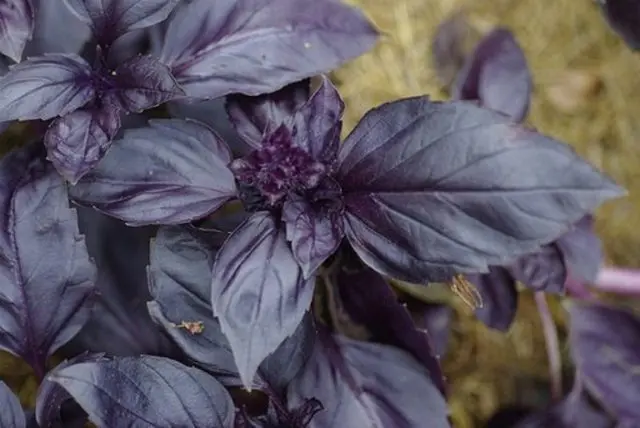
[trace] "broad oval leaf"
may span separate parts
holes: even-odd
[[[120,127],[120,112],[116,109],[108,107],[104,109],[86,109],[78,110],[53,121],[45,134],[44,143],[47,150],[47,159],[51,161],[59,173],[72,184],[76,184],[78,180],[96,166],[105,154]]]
[[[636,50],[640,50],[640,4],[635,0],[596,0],[610,25],[631,48]]]
[[[134,356],[142,354],[149,354],[174,357],[182,356],[176,346],[153,321],[147,311],[146,303],[151,299],[147,285],[146,268],[149,263],[149,243],[156,230],[150,227],[128,227],[120,221],[102,214],[91,208],[79,207],[79,228],[86,236],[89,253],[95,261],[98,268],[97,286],[98,290],[98,297],[89,321],[75,338],[65,348],[66,355],[76,355],[85,351],[106,353],[119,356]]]
[[[84,238],[78,231],[76,211],[70,208],[65,182],[44,158],[39,144],[26,146],[5,156],[0,163],[0,181],[2,188],[0,204],[5,220],[0,234],[0,274],[2,278],[2,291],[0,295],[0,348],[22,358],[30,364],[38,376],[43,377],[47,358],[79,332],[89,317],[94,290],[95,268],[88,255]]]
[[[76,54],[80,52],[83,47],[91,38],[91,31],[87,25],[77,19],[69,9],[60,1],[54,1],[38,0],[38,6],[36,11],[35,20],[37,23],[34,28],[33,35],[25,50],[26,57],[39,56],[48,53],[71,53]]]
[[[229,340],[243,384],[249,388],[259,366],[268,355],[272,354],[285,339],[293,334],[309,308],[314,291],[314,278],[305,280],[286,240],[284,231],[268,211],[255,214],[236,229],[225,242],[217,255],[213,269],[211,297],[214,314],[219,318],[222,330]]]
[[[257,96],[250,96],[238,94],[229,95],[226,99],[226,110],[233,126],[244,141],[254,149],[260,148],[263,136],[275,130],[289,119],[308,101],[310,92],[309,81],[306,79],[302,81],[293,83],[275,92]]]
[[[317,342],[315,350],[304,371],[291,384],[288,390],[289,403],[293,408],[311,398],[317,398],[325,408],[313,417],[307,428],[325,428],[334,426],[384,428],[388,427],[401,428],[428,427],[441,428],[449,427],[446,401],[431,381],[427,370],[408,354],[394,347],[379,344],[355,341],[341,336],[334,336]]]
[[[624,194],[623,190],[581,158],[568,146],[512,123],[502,114],[465,102],[431,102],[427,97],[416,97],[385,104],[367,113],[347,139],[340,152],[338,178],[343,189],[346,208],[346,235],[361,258],[368,264],[383,274],[413,283],[436,282],[449,279],[459,272],[486,272],[489,265],[505,265],[518,257],[535,251],[567,231],[571,225],[604,201]]]
[[[570,323],[569,339],[573,358],[588,391],[620,420],[640,421],[640,409],[637,404],[640,396],[640,353],[640,319],[634,314],[623,309],[606,306],[602,304],[576,303],[569,305]]]
[[[215,98],[232,93],[255,95],[272,92],[290,83],[328,71],[372,48],[378,37],[378,33],[362,14],[354,8],[332,0],[221,0],[213,2],[209,0],[195,0],[178,8],[169,25],[159,57],[168,65],[189,96],[199,98]]]
[[[211,129],[197,122],[172,119],[149,120],[149,126],[125,131],[122,139],[116,140],[100,164],[83,178],[71,190],[72,197],[81,204],[93,206],[99,210],[135,226],[154,224],[180,224],[204,217],[216,210],[236,193],[235,181],[232,173],[227,167],[231,157],[228,147]]]
[[[121,36],[131,31],[146,28],[163,21],[167,18],[179,0],[64,0],[64,2],[74,14],[79,19],[92,27],[95,36],[101,43],[109,44]]]
[[[520,121],[524,119],[529,109],[531,93],[533,88],[532,79],[525,56],[512,33],[504,28],[497,28],[484,37],[466,61],[465,65],[458,75],[452,89],[452,98],[466,100],[479,100],[482,105],[510,116],[515,121]]]
[[[136,55],[118,66],[112,77],[114,88],[108,95],[111,103],[118,106],[127,112],[136,113],[152,108],[184,94],[173,77],[169,68],[151,56]]]
[[[466,275],[467,280],[471,282],[476,288],[482,301],[481,306],[475,309],[475,313],[476,317],[489,327],[495,329],[502,331],[508,331],[516,315],[518,303],[518,294],[516,286],[516,281],[506,268],[498,266],[491,266],[488,273],[484,274],[472,274]]]
[[[0,0],[0,53],[8,57],[16,62],[20,62],[26,45],[32,36],[34,27],[34,17],[35,11],[31,0]]]
[[[231,398],[222,385],[214,378],[201,370],[183,365],[167,358],[143,355],[139,357],[124,357],[109,359],[103,358],[96,361],[73,364],[53,373],[51,379],[65,388],[89,415],[89,419],[100,428],[132,426],[139,427],[160,427],[177,426],[187,428],[227,428],[232,426],[235,411]]]
[[[219,322],[214,318],[210,298],[212,271],[215,254],[228,234],[220,232],[207,232],[184,226],[169,226],[160,229],[152,245],[150,264],[148,268],[149,290],[154,300],[148,303],[148,309],[151,316],[189,357],[225,384],[240,384],[237,369],[229,343],[221,330]]]
[[[439,23],[432,38],[431,49],[431,57],[434,70],[443,87],[448,88],[452,85],[458,73],[463,66],[468,53],[473,47],[471,44],[474,38],[475,33],[467,18],[464,14],[457,12]]]
[[[3,96],[0,100],[0,121],[19,120],[47,120],[57,116],[63,116],[83,106],[93,99],[95,93],[90,80],[91,69],[85,60],[74,54],[47,54],[40,57],[30,58],[11,67],[8,73],[0,79],[0,92]]]
[[[26,428],[26,421],[25,414],[16,395],[15,395],[3,381],[0,381],[0,410],[0,428]]]

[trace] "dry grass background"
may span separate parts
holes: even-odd
[[[501,24],[512,30],[521,44],[531,67],[535,85],[532,107],[528,121],[542,132],[572,144],[578,151],[629,189],[629,197],[606,205],[597,214],[597,227],[604,241],[609,263],[639,267],[640,213],[640,123],[640,56],[631,52],[606,25],[594,0],[348,0],[363,9],[384,33],[383,40],[374,51],[348,64],[333,75],[347,104],[345,133],[349,131],[367,110],[383,102],[414,95],[428,94],[435,99],[446,99],[432,66],[430,44],[438,23],[452,13],[463,10],[475,28],[483,32]],[[464,305],[457,304],[452,344],[443,362],[451,387],[450,405],[456,427],[479,427],[498,407],[515,402],[535,403],[539,398],[531,384],[547,379],[547,362],[544,343],[534,302],[530,294],[522,294],[517,321],[507,334],[492,332],[478,323]],[[553,302],[561,338],[565,335],[565,320],[557,302]]]

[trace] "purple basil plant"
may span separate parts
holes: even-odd
[[[500,320],[515,310],[515,280],[538,290],[560,291],[572,277],[589,281],[596,255],[579,247],[593,238],[589,215],[603,202],[624,195],[623,190],[566,145],[521,124],[527,110],[531,82],[523,55],[505,30],[488,37],[461,75],[455,101],[437,102],[423,95],[389,102],[370,110],[343,140],[342,120],[345,104],[326,73],[373,47],[379,34],[362,13],[335,0],[56,0],[0,0],[0,52],[11,65],[0,77],[0,121],[10,127],[23,120],[32,138],[0,159],[0,205],[5,208],[1,230],[0,347],[27,362],[40,382],[35,407],[24,409],[10,388],[0,382],[0,427],[81,427],[87,420],[99,427],[305,428],[352,427],[448,427],[447,387],[438,359],[446,350],[450,311],[440,305],[409,307],[389,285],[395,279],[425,286],[466,275],[486,294],[494,293]],[[596,361],[577,357],[580,375],[590,394],[611,394]],[[576,329],[576,350],[598,345]],[[621,421],[633,420],[634,414],[606,402]],[[505,97],[497,78],[517,89],[518,97]],[[54,367],[52,355],[66,358]]]

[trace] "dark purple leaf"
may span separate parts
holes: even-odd
[[[291,242],[293,256],[302,269],[305,278],[311,277],[325,260],[336,251],[342,240],[344,233],[342,218],[337,215],[332,215],[322,210],[322,207],[316,208],[302,197],[292,197],[288,198],[283,207],[283,220],[286,225],[286,239]]]
[[[602,244],[593,227],[594,218],[590,215],[585,217],[575,224],[570,231],[558,238],[555,243],[561,252],[570,275],[582,281],[593,283],[596,279],[604,258]]]
[[[141,112],[159,105],[184,94],[173,77],[169,68],[152,57],[137,55],[120,65],[113,73],[112,77],[114,88],[108,96],[113,105],[116,105],[128,112]]]
[[[610,25],[631,48],[636,50],[640,50],[640,3],[636,0],[597,0],[605,17]]]
[[[148,271],[149,287],[153,300],[147,304],[150,315],[189,357],[224,383],[239,384],[239,376],[230,346],[220,327],[219,321],[214,318],[210,300],[212,270],[215,254],[228,234],[219,232],[204,232],[185,226],[162,227],[153,243]]]
[[[51,161],[59,173],[72,184],[76,184],[80,178],[94,168],[103,157],[120,127],[120,112],[116,109],[109,107],[102,109],[86,109],[78,110],[53,121],[45,134],[44,143],[47,150],[47,159]]]
[[[80,52],[83,47],[91,38],[91,32],[88,26],[77,19],[70,10],[58,1],[39,0],[35,19],[37,23],[34,28],[32,40],[26,45],[25,54],[28,57],[39,56],[48,53],[71,53],[76,54]]]
[[[427,331],[434,354],[440,358],[446,354],[451,331],[451,326],[453,319],[453,311],[451,307],[444,304],[429,304],[424,306],[416,323],[417,327]]]
[[[640,420],[640,409],[638,402],[640,395],[640,382],[636,381],[638,370],[640,370],[640,319],[632,313],[622,309],[605,306],[601,304],[576,303],[570,304],[570,343],[573,359],[588,391],[620,420]]]
[[[567,271],[562,253],[555,244],[543,246],[539,251],[522,257],[518,259],[507,268],[513,278],[534,291],[543,291],[553,293],[563,293],[567,279]]]
[[[382,276],[359,261],[356,257],[351,257],[348,261],[344,261],[335,278],[337,290],[343,306],[350,317],[359,324],[365,326],[372,335],[373,341],[398,347],[410,353],[426,368],[433,382],[444,395],[446,388],[443,374],[438,360],[431,345],[428,334],[423,330],[418,329],[406,307],[398,301],[396,295]]]
[[[48,427],[55,427],[63,423],[63,418],[61,414],[63,406],[72,405],[76,414],[75,419],[79,420],[78,424],[82,428],[86,417],[65,389],[50,379],[56,372],[76,363],[95,360],[102,357],[104,355],[99,355],[84,353],[69,360],[64,361],[51,371],[39,386],[36,402],[36,417],[38,425],[43,428]]]
[[[435,33],[432,40],[431,51],[433,66],[440,81],[443,86],[448,88],[453,82],[460,69],[463,67],[467,54],[467,44],[472,34],[472,30],[464,15],[459,13],[456,13],[440,23],[436,29]]]
[[[24,147],[5,156],[0,162],[0,182],[2,186],[2,197],[0,201],[4,218],[0,241],[0,271],[3,279],[3,287],[0,296],[0,332],[0,348],[22,358],[31,365],[38,376],[43,377],[47,359],[50,355],[76,335],[89,318],[94,287],[95,268],[89,258],[83,237],[78,230],[76,213],[69,205],[65,183],[52,166],[42,157],[41,146],[37,144]]]
[[[235,180],[227,165],[232,158],[227,146],[211,129],[197,122],[172,119],[149,120],[149,127],[125,131],[123,138],[116,141],[98,166],[84,177],[71,191],[72,196],[80,203],[92,206],[110,215],[136,226],[147,224],[180,224],[204,217],[216,210],[236,193]]]
[[[131,31],[146,28],[165,20],[178,2],[178,0],[63,0],[78,19],[91,26],[96,37],[101,43],[109,44],[124,34]]]
[[[325,408],[310,421],[309,428],[324,428],[339,425],[344,427],[399,428],[422,427],[449,427],[447,420],[448,413],[445,399],[431,382],[428,371],[408,354],[396,348],[379,344],[355,341],[341,336],[334,336],[317,342],[315,350],[303,373],[291,383],[288,392],[290,406],[295,407],[312,398],[319,400]]]
[[[268,94],[253,97],[239,94],[229,95],[226,102],[226,109],[231,122],[243,140],[254,149],[259,148],[265,134],[272,132],[286,121],[291,119],[297,110],[301,108],[309,99],[309,81],[305,80],[288,85],[278,91]]]
[[[369,50],[377,42],[378,32],[358,10],[333,0],[220,0],[213,3],[209,0],[195,0],[177,9],[169,25],[160,54],[161,60],[171,67],[174,74],[189,96],[200,98],[215,98],[232,93],[255,95],[272,92],[290,83],[325,72]]]
[[[0,410],[0,427],[5,428],[26,428],[26,421],[24,412],[17,397],[4,382],[0,381]]]
[[[103,215],[92,209],[79,207],[79,222],[81,231],[86,234],[89,253],[96,262],[98,269],[98,278],[97,283],[99,294],[91,319],[67,347],[68,354],[73,355],[86,351],[99,352],[122,356],[133,356],[143,354],[151,354],[167,356],[179,356],[177,348],[151,319],[148,313],[146,304],[151,298],[147,285],[146,267],[149,263],[149,240],[155,233],[154,228],[132,228],[117,220]]]
[[[431,102],[425,97],[416,97],[385,104],[367,113],[342,147],[339,158],[338,180],[343,188],[346,207],[346,235],[361,258],[368,264],[383,274],[413,283],[421,283],[448,280],[456,273],[487,271],[489,265],[503,265],[518,257],[532,252],[561,235],[573,223],[604,201],[624,194],[623,190],[581,158],[568,146],[510,122],[503,115],[467,102]]]
[[[83,106],[94,98],[94,90],[90,82],[91,67],[80,57],[72,54],[48,54],[40,57],[30,58],[11,67],[9,72],[0,79],[0,93],[4,94],[0,100],[0,121],[18,120],[31,120],[38,119],[47,120],[57,116],[63,116]]]
[[[533,84],[525,56],[513,35],[508,29],[500,28],[494,30],[482,39],[474,51],[467,60],[463,68],[458,75],[452,89],[452,99],[479,100],[482,105],[510,116],[515,121],[522,121],[528,112]]]
[[[502,331],[507,331],[515,318],[517,308],[518,298],[516,283],[514,279],[506,268],[495,266],[490,266],[488,274],[472,274],[466,275],[467,280],[471,282],[476,288],[482,300],[482,306],[475,310],[476,317],[489,327]]]
[[[219,251],[214,264],[211,296],[214,315],[218,317],[223,331],[229,340],[243,384],[249,387],[259,366],[268,355],[272,354],[285,339],[294,333],[310,306],[314,288],[314,278],[305,280],[286,240],[284,233],[269,212],[260,212],[255,214],[234,231]]]
[[[221,384],[214,378],[201,370],[183,365],[167,358],[147,356],[108,359],[104,358],[91,362],[77,363],[53,373],[50,378],[65,388],[88,414],[91,421],[101,427],[159,427],[226,428],[232,426],[234,414],[234,407],[230,396]]]
[[[31,0],[0,0],[0,53],[8,57],[16,62],[20,62],[26,45],[32,36],[34,27],[34,9]]]

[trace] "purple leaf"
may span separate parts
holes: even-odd
[[[26,45],[32,36],[34,27],[34,9],[31,0],[0,0],[0,53],[8,57],[16,62],[20,62]]]
[[[637,0],[596,0],[600,7],[609,24],[632,49],[640,50],[640,5]]]
[[[219,232],[206,232],[183,226],[161,227],[153,243],[148,271],[149,287],[153,300],[147,304],[151,316],[189,357],[225,384],[233,383],[239,384],[239,376],[230,346],[220,327],[219,322],[213,317],[210,296],[213,261],[217,251],[228,234]]]
[[[452,89],[452,99],[479,100],[482,105],[510,116],[515,121],[523,121],[529,109],[530,99],[533,86],[532,79],[525,56],[513,35],[510,31],[504,28],[497,28],[484,37],[467,60],[463,68],[458,75]]]
[[[141,112],[159,105],[184,94],[173,77],[169,68],[150,56],[143,56],[137,55],[122,64],[113,72],[112,78],[115,87],[108,95],[110,102],[131,113]]]
[[[582,281],[593,283],[595,282],[603,262],[604,257],[603,253],[602,244],[595,232],[593,225],[594,221],[592,216],[588,215],[575,224],[570,231],[558,238],[555,243],[561,252],[570,275]]]
[[[63,0],[78,19],[91,26],[95,36],[99,42],[108,45],[119,37],[131,31],[146,28],[165,20],[178,2],[178,0]]]
[[[75,54],[79,53],[85,44],[91,40],[91,32],[87,25],[78,20],[70,10],[58,1],[54,1],[38,0],[38,5],[36,12],[35,22],[37,23],[34,28],[32,40],[27,45],[25,52],[26,57],[45,55],[47,53],[70,53]]]
[[[311,277],[324,261],[336,251],[342,240],[344,233],[342,218],[337,215],[333,215],[322,210],[322,207],[315,207],[301,197],[289,197],[283,207],[283,220],[286,225],[286,239],[291,242],[293,256],[302,269],[305,278]]]
[[[40,145],[31,145],[12,152],[0,160],[0,182],[2,186],[2,198],[0,204],[5,219],[0,237],[0,272],[4,279],[2,292],[0,296],[0,332],[0,348],[22,358],[29,363],[40,378],[44,375],[46,360],[50,355],[76,335],[89,318],[94,286],[95,268],[89,258],[83,237],[78,230],[76,212],[69,208],[65,183],[50,164],[41,156]]]
[[[302,81],[293,83],[275,92],[263,95],[253,96],[235,94],[227,96],[226,109],[230,120],[236,130],[243,140],[254,149],[260,148],[264,135],[272,132],[295,114],[309,99],[309,81],[306,79]]]
[[[338,180],[343,188],[346,207],[346,236],[362,259],[373,268],[386,275],[414,283],[448,280],[456,273],[487,271],[489,265],[503,265],[518,257],[532,252],[561,235],[569,226],[604,201],[624,194],[623,190],[581,158],[568,146],[510,122],[501,114],[464,102],[432,102],[424,97],[415,97],[382,105],[366,114],[342,147],[339,158]]]
[[[540,250],[534,253],[526,255],[518,259],[507,268],[513,278],[534,291],[543,291],[553,293],[563,293],[567,279],[567,271],[563,257],[561,252],[556,245],[552,244],[543,246]]]
[[[37,422],[40,427],[54,427],[63,423],[61,412],[64,406],[72,404],[74,413],[79,414],[80,410],[67,391],[58,384],[49,379],[56,374],[56,372],[76,363],[95,360],[101,358],[103,355],[84,353],[69,360],[65,360],[53,369],[42,382],[39,387],[36,402],[36,412],[35,414]],[[79,415],[75,419],[81,419],[78,423],[80,427],[84,426],[86,418]]]
[[[120,127],[120,114],[118,110],[110,107],[100,109],[87,109],[77,110],[63,117],[58,118],[52,122],[45,135],[44,142],[47,152],[47,159],[51,161],[59,173],[72,184],[76,184],[79,179],[95,167],[103,157]]]
[[[96,262],[98,269],[97,283],[99,294],[94,310],[89,321],[85,326],[66,348],[67,355],[75,355],[84,351],[99,352],[122,356],[133,356],[143,354],[150,354],[166,356],[179,356],[177,348],[150,318],[145,304],[151,299],[147,285],[146,267],[149,263],[149,240],[155,233],[155,228],[132,228],[115,219],[103,215],[92,209],[79,207],[79,222],[81,231],[86,234],[89,253]]]
[[[215,98],[232,93],[255,95],[272,92],[290,83],[328,71],[372,48],[378,37],[377,31],[357,9],[332,0],[220,0],[213,3],[209,0],[195,0],[177,9],[169,25],[160,54],[161,60],[171,67],[174,74],[189,96],[200,98]]]
[[[624,310],[598,304],[576,303],[571,304],[569,308],[570,318],[570,344],[574,361],[588,391],[620,420],[640,421],[640,409],[637,404],[640,396],[640,382],[637,382],[637,375],[640,365],[640,355],[638,351],[640,344],[640,319],[632,313]]]
[[[249,387],[259,366],[267,356],[274,352],[285,339],[294,333],[310,306],[314,288],[314,279],[305,280],[286,240],[284,232],[268,212],[260,212],[255,214],[235,230],[223,245],[216,258],[213,270],[211,298],[215,316],[219,318],[222,329],[229,341],[244,385]]]
[[[343,306],[351,318],[357,323],[365,326],[372,335],[373,341],[398,347],[413,355],[417,360],[428,371],[432,381],[444,395],[446,388],[443,374],[438,360],[430,343],[430,339],[427,332],[418,329],[406,307],[398,301],[396,296],[385,279],[354,257],[343,263],[336,277],[336,286]]]
[[[517,307],[518,297],[515,280],[506,268],[495,266],[490,266],[488,274],[472,274],[466,275],[467,280],[471,282],[476,288],[482,300],[482,306],[475,310],[476,317],[489,327],[502,331],[507,331],[515,318]]]
[[[115,141],[112,147],[97,167],[86,175],[71,190],[72,197],[80,203],[93,206],[101,211],[136,226],[152,224],[180,224],[204,217],[215,211],[236,193],[235,180],[227,165],[232,158],[227,146],[211,129],[197,122],[172,119],[150,120],[148,127],[125,131],[123,138]]]
[[[536,413],[516,424],[514,428],[614,428],[614,424],[606,414],[594,408],[588,400],[584,393],[577,395],[571,394],[558,403],[542,411]],[[619,425],[615,428],[624,428]]]
[[[147,356],[108,359],[104,358],[95,361],[74,364],[53,373],[51,379],[65,388],[88,414],[93,423],[103,427],[138,426],[161,427],[176,426],[188,428],[226,428],[232,425],[234,414],[234,407],[231,398],[225,389],[215,378],[196,368],[188,367],[167,358]]]
[[[0,91],[3,95],[0,101],[0,121],[18,120],[31,120],[38,119],[47,120],[57,116],[63,116],[83,106],[93,99],[95,92],[90,82],[91,74],[91,69],[84,59],[76,55],[70,54],[48,54],[40,57],[30,58],[11,67],[10,71],[0,79]]]
[[[427,370],[408,354],[396,348],[379,344],[355,341],[341,336],[333,336],[317,342],[315,350],[303,373],[291,383],[288,392],[290,406],[294,407],[313,397],[320,401],[324,407],[311,421],[307,428],[323,428],[333,426],[355,427],[364,426],[374,428],[449,427],[447,420],[447,403],[431,381]]]
[[[0,409],[3,409],[0,413],[0,427],[5,428],[26,428],[26,423],[25,414],[16,395],[14,394],[4,382],[0,381]]]
[[[305,139],[307,143],[306,149],[314,158],[325,162],[329,164],[333,163],[336,159],[340,145],[340,135],[342,128],[342,117],[345,106],[341,97],[334,85],[326,76],[322,76],[321,85],[311,97],[304,107],[300,110],[306,133],[297,140]]]
[[[471,28],[463,14],[459,13],[455,13],[450,17],[441,22],[437,27],[432,40],[431,51],[432,62],[437,76],[444,87],[449,87],[453,82],[457,73],[464,65],[467,53],[465,50],[467,41],[472,33]]]
[[[451,333],[451,326],[453,319],[453,311],[451,307],[444,304],[425,304],[422,310],[419,318],[416,323],[417,327],[427,332],[434,354],[440,358],[446,354]]]

